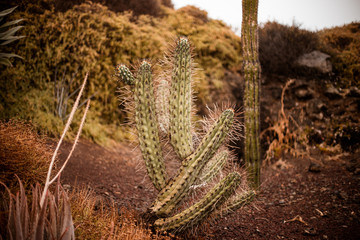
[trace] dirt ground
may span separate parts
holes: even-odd
[[[262,171],[262,190],[252,205],[239,210],[226,217],[210,223],[206,231],[198,231],[196,236],[192,236],[193,239],[360,239],[360,175],[358,171],[349,171],[349,164],[352,159],[359,159],[359,154],[353,153],[335,161],[322,161],[324,165],[312,165],[310,170],[311,161],[307,159],[295,159],[289,157],[270,166],[264,167]],[[149,207],[157,192],[151,185],[137,158],[139,155],[138,150],[126,145],[120,145],[114,150],[109,150],[92,143],[81,141],[78,145],[62,176],[62,182],[65,188],[72,188],[76,186],[84,186],[95,191],[98,196],[107,199],[112,199],[119,207],[123,206],[135,209],[141,214]],[[71,144],[65,143],[59,160],[63,161],[70,149]],[[317,159],[321,162],[322,155],[318,154]],[[176,170],[176,166],[170,166],[171,170]]]

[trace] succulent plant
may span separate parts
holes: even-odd
[[[10,28],[9,27],[17,24],[22,21],[24,20],[22,19],[17,19],[19,20],[15,20],[1,24],[0,29],[0,45],[4,46],[14,41],[26,37],[24,36],[17,36],[14,34],[24,26],[18,26]],[[0,55],[0,64],[3,64],[8,66],[12,66],[12,65],[9,59],[13,57],[22,58],[22,57],[16,54],[12,53],[5,53],[1,52]],[[14,8],[7,9],[0,12],[0,22],[3,22],[4,17],[12,13],[16,8],[17,7],[12,7]]]
[[[181,36],[177,42],[172,57],[172,74],[170,84],[165,80],[158,83],[157,94],[155,94],[151,65],[146,61],[142,61],[135,77],[125,65],[118,65],[115,70],[115,74],[125,83],[131,85],[135,103],[135,120],[140,148],[150,178],[155,188],[159,190],[158,195],[148,212],[157,219],[154,223],[155,227],[164,230],[180,231],[200,222],[207,217],[214,211],[220,208],[235,191],[241,182],[241,178],[238,172],[232,172],[217,184],[201,199],[193,205],[179,213],[171,216],[179,204],[188,197],[193,189],[206,183],[215,177],[225,164],[228,157],[229,152],[225,150],[219,151],[232,128],[234,121],[234,110],[226,108],[212,125],[198,145],[193,144],[192,107],[192,61],[190,44],[187,38]],[[175,176],[169,179],[166,172],[160,139],[161,131],[167,133],[170,142],[178,158],[182,159],[182,164]],[[252,190],[237,198],[223,210],[231,211],[249,202],[254,194]],[[169,119],[158,121],[157,113]],[[165,92],[168,85],[169,92]]]
[[[242,31],[241,35],[243,54],[243,71],[245,82],[245,87],[243,99],[244,99],[245,119],[244,118],[245,126],[245,160],[248,171],[248,179],[253,188],[258,188],[260,184],[260,103],[260,74],[261,70],[258,53],[258,27],[257,22],[258,0],[243,0],[242,3],[243,18],[242,23]]]

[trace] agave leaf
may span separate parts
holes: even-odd
[[[13,198],[14,198],[10,191],[7,187],[7,186],[0,182],[6,189],[8,191],[10,203],[9,201],[9,207],[8,222],[7,226],[8,236],[10,240],[12,240],[15,238],[16,234],[14,226],[14,219],[15,207],[13,203]]]
[[[38,218],[39,204],[39,191],[40,185],[37,183],[35,187],[36,188],[32,187],[32,191],[33,195],[31,213],[31,217],[33,225],[32,224],[31,234],[28,239],[35,240],[36,238],[37,224],[39,220]]]
[[[14,25],[24,20],[25,19],[18,19],[16,20],[15,20],[5,23],[4,24],[0,26],[0,28],[4,28],[9,26]]]
[[[63,217],[61,225],[62,225],[62,230],[61,228],[62,235],[60,239],[75,239],[74,233],[73,220],[72,222],[71,209],[70,204],[67,196],[65,192],[62,189],[63,207]]]
[[[24,236],[21,223],[21,217],[20,212],[21,214],[20,207],[20,202],[19,191],[16,195],[15,206],[15,219],[14,219],[16,234],[16,239],[24,239]]]
[[[6,41],[0,44],[1,45],[6,45],[10,43],[19,39],[21,39],[25,37],[26,36],[10,36],[8,37],[6,38],[8,39],[3,39],[1,40],[6,40]]]
[[[1,11],[0,13],[0,17],[3,17],[13,12],[17,7],[18,6],[15,7]]]
[[[51,239],[58,239],[57,236],[57,207],[55,203],[55,197],[52,195],[49,200],[49,218],[50,218],[48,222],[47,221],[48,231],[50,233],[51,237]]]
[[[18,26],[14,27],[4,32],[0,33],[0,40],[7,40],[6,38],[9,36],[13,36],[17,31],[24,27],[25,26]]]
[[[45,226],[46,212],[48,201],[48,194],[46,194],[45,199],[44,205],[43,206],[40,211],[40,215],[39,213],[38,218],[36,229],[36,239],[44,239],[44,232]]]
[[[0,58],[8,58],[15,57],[22,58],[22,57],[16,54],[8,53],[0,53]]]
[[[25,237],[26,236],[27,236],[29,232],[29,215],[28,208],[27,199],[23,185],[19,178],[18,179],[20,186],[20,215],[22,222],[22,229]]]
[[[0,64],[1,64],[11,67],[12,65],[10,61],[8,60],[10,59],[4,58],[0,58]]]

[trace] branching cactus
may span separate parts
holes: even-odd
[[[241,181],[240,174],[236,171],[230,173],[217,184],[212,187],[197,203],[176,214],[176,210],[183,200],[189,197],[193,190],[206,184],[213,179],[223,168],[229,156],[229,150],[219,150],[224,143],[234,123],[234,112],[231,108],[223,111],[198,144],[193,144],[193,130],[191,118],[192,112],[192,91],[191,87],[192,65],[191,48],[187,38],[181,37],[177,42],[172,61],[173,66],[171,81],[168,85],[166,81],[159,81],[156,95],[154,91],[154,86],[151,67],[147,61],[143,61],[140,65],[135,76],[130,71],[125,65],[118,65],[116,69],[116,75],[125,83],[131,86],[135,103],[135,121],[140,148],[150,178],[155,188],[159,190],[159,194],[149,209],[149,213],[157,219],[153,225],[161,230],[181,231],[204,220],[214,211],[223,213],[232,211],[250,202],[255,192],[251,191],[235,197],[230,203],[223,205],[234,193]],[[166,172],[160,139],[160,131],[167,133],[170,142],[178,158],[182,159],[182,164],[175,176],[169,179]],[[156,113],[168,118],[158,124]]]

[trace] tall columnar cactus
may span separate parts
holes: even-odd
[[[242,25],[242,31],[241,35],[243,54],[243,67],[245,82],[244,100],[245,120],[245,160],[248,171],[248,178],[250,183],[254,188],[258,188],[260,184],[260,140],[259,138],[260,128],[259,124],[260,120],[260,108],[259,99],[260,81],[259,83],[260,75],[260,66],[258,54],[258,27],[257,22],[258,0],[242,0],[242,12],[243,16]]]
[[[146,61],[142,61],[135,78],[126,66],[120,64],[116,69],[116,74],[127,84],[131,85],[135,103],[135,120],[140,147],[148,173],[155,187],[160,191],[156,199],[149,209],[150,214],[158,218],[153,225],[164,230],[182,230],[204,219],[215,210],[219,209],[224,202],[233,194],[240,182],[240,175],[236,172],[231,173],[216,185],[200,200],[192,206],[173,216],[169,216],[176,208],[189,194],[193,189],[209,181],[222,169],[228,156],[228,151],[222,151],[216,154],[231,130],[234,121],[234,111],[230,109],[224,110],[198,145],[194,146],[192,139],[193,135],[191,123],[191,106],[192,102],[191,89],[191,56],[190,45],[187,39],[182,37],[177,42],[172,61],[173,67],[171,83],[160,81],[158,85],[157,95],[160,100],[155,97],[150,64]],[[159,135],[159,129],[168,133],[172,145],[177,155],[182,161],[182,165],[173,178],[168,179],[165,169]],[[224,209],[231,211],[241,206],[250,199],[254,192],[248,192],[236,198]],[[170,117],[160,122],[167,123],[162,125],[157,122],[156,113],[161,114],[161,117]],[[166,94],[165,86],[170,86]],[[169,104],[164,106],[161,104]]]

